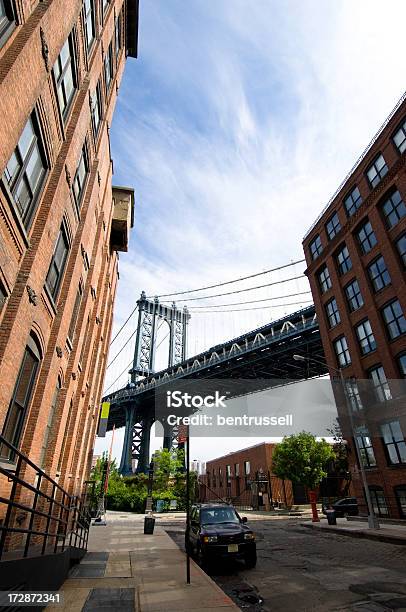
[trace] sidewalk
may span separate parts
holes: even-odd
[[[72,568],[70,576],[63,585],[60,591],[64,597],[64,605],[52,605],[45,609],[54,611],[85,612],[95,610],[129,612],[168,612],[174,610],[184,611],[209,612],[213,610],[221,610],[233,612],[239,609],[223,591],[191,560],[191,585],[186,585],[186,570],[185,555],[156,521],[154,535],[144,535],[143,530],[144,515],[137,515],[121,512],[107,512],[107,526],[92,526],[90,531],[88,552],[81,563]]]
[[[406,545],[406,525],[399,525],[389,524],[381,525],[381,529],[369,529],[367,522],[352,521],[348,521],[344,518],[337,518],[337,525],[333,526],[328,525],[327,520],[322,517],[320,523],[313,523],[309,521],[301,523],[305,527],[333,532],[352,537],[365,538],[401,545]]]

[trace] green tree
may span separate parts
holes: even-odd
[[[335,454],[332,446],[323,439],[318,441],[315,436],[310,433],[303,431],[298,434],[285,437],[282,442],[277,445],[272,456],[272,470],[277,477],[290,480],[294,483],[301,484],[308,488],[311,493],[310,497],[313,511],[313,520],[318,521],[316,502],[315,498],[314,491],[320,483],[327,475],[326,469],[329,462],[335,458]]]

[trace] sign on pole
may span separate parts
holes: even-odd
[[[98,438],[99,437],[106,437],[108,419],[109,415],[110,407],[110,402],[103,402],[101,407],[100,414],[99,425],[97,433]]]

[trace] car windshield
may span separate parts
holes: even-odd
[[[239,519],[234,509],[230,508],[214,508],[210,509],[201,509],[201,523],[204,524],[235,523],[239,523]]]

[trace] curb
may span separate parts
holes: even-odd
[[[302,526],[322,532],[328,531],[351,537],[358,538],[363,538],[368,539],[399,545],[406,545],[406,536],[400,537],[395,535],[365,531],[353,530],[331,526],[327,527],[319,527],[315,526],[311,523],[303,523]]]

